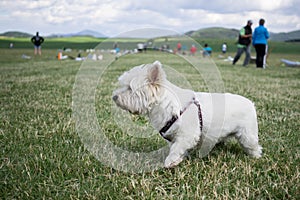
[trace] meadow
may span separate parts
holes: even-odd
[[[78,49],[94,48],[96,41],[78,43],[62,41],[54,41],[43,48],[43,56],[34,56],[30,44],[14,41],[16,45],[25,45],[21,48],[7,49],[2,40],[0,51],[0,80],[1,84],[0,93],[1,114],[0,129],[1,162],[0,167],[0,199],[7,199],[300,199],[300,153],[299,124],[300,114],[299,104],[300,98],[300,68],[288,68],[279,61],[283,58],[300,61],[299,44],[283,43],[272,43],[273,50],[268,59],[268,67],[264,70],[258,69],[252,64],[245,68],[241,66],[243,58],[234,66],[217,56],[222,53],[215,50],[212,59],[220,73],[226,92],[236,93],[245,96],[255,102],[258,116],[260,144],[264,147],[262,159],[253,159],[246,155],[236,141],[218,145],[204,159],[192,154],[176,168],[168,170],[162,168],[144,173],[133,173],[117,170],[101,162],[87,150],[77,132],[72,109],[74,84],[79,70],[83,63],[72,60],[57,60],[56,56],[59,48],[69,43],[76,55]],[[101,76],[101,86],[97,87],[95,94],[96,115],[106,135],[115,145],[134,151],[152,151],[167,144],[157,134],[145,139],[126,135],[114,122],[111,111],[111,94],[117,83],[118,76],[137,63],[145,63],[161,60],[163,64],[168,63],[185,77],[195,90],[208,91],[204,80],[182,59],[175,55],[157,51],[150,51],[146,53],[125,55],[114,61]],[[212,44],[213,48],[217,50],[223,41],[198,40],[201,44],[208,41]],[[228,41],[230,49],[226,56],[234,56],[234,41]],[[147,120],[131,118],[142,125],[148,125]],[[31,59],[23,59],[22,54],[29,55]],[[197,58],[203,59],[198,53]]]

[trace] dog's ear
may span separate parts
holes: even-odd
[[[162,68],[162,64],[158,61],[155,61],[150,68],[148,72],[148,78],[150,83],[153,84],[158,84],[162,82],[165,78],[165,74]]]

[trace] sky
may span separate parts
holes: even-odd
[[[270,32],[287,32],[296,30],[300,30],[300,0],[171,0],[64,0],[0,0],[0,33],[8,31],[20,31],[35,34],[38,30],[41,35],[76,33],[87,29],[102,33],[107,36],[114,36],[129,31],[146,28],[166,29],[181,33],[208,27],[219,27],[239,29],[245,25],[248,19],[254,20],[253,28],[257,26],[259,18],[264,18],[266,21],[265,25]]]

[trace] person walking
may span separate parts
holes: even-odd
[[[34,50],[35,48],[34,52],[35,56],[38,52],[40,56],[42,54],[41,49],[41,45],[44,41],[44,38],[40,36],[39,37],[39,32],[36,32],[36,35],[31,38],[31,41],[34,45]]]
[[[265,20],[264,19],[260,19],[259,22],[259,26],[255,28],[253,35],[253,46],[255,47],[256,53],[256,67],[259,68],[265,68],[266,62],[267,43],[267,41],[269,37],[270,36],[268,31],[267,28],[264,27]]]
[[[247,23],[247,25],[240,30],[238,42],[237,47],[238,47],[237,52],[235,56],[233,62],[233,66],[237,62],[243,53],[244,51],[246,54],[246,56],[244,60],[243,66],[247,66],[249,64],[251,56],[250,54],[251,52],[251,48],[252,30],[251,25],[253,24],[252,20],[248,20]]]

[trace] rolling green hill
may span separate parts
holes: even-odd
[[[215,28],[210,28],[200,29],[196,31],[190,31],[185,34],[191,37],[199,38],[199,37],[203,38],[220,39],[234,39],[238,37],[239,30],[233,29],[229,29],[218,27],[213,27]]]
[[[219,27],[213,27],[211,28],[205,28],[193,31],[186,32],[185,35],[195,38],[216,39],[237,39],[239,32],[239,30],[235,29],[231,29]],[[275,41],[292,41],[290,42],[296,41],[300,41],[300,30],[290,32],[282,33],[276,33],[270,32],[270,40]],[[11,31],[0,34],[0,36],[4,37],[23,38],[28,38],[33,36],[30,34],[18,31]],[[53,38],[51,37],[46,37],[49,38]],[[79,36],[82,37],[82,35]],[[70,38],[72,38],[71,35]],[[75,36],[74,34],[73,37]],[[64,38],[66,37],[61,37]],[[64,40],[66,39],[61,39]]]
[[[294,31],[286,33],[271,33],[270,35],[270,39],[276,41],[300,41],[300,30],[296,31]]]
[[[194,31],[190,31],[185,34],[189,36],[196,38],[201,38],[220,39],[237,39],[239,32],[239,30],[235,29],[230,29],[218,27],[213,27],[215,28],[207,28],[201,29]],[[300,41],[300,30],[296,31],[295,31],[284,33],[274,33],[270,32],[270,40],[275,41]]]
[[[24,38],[23,37],[27,38],[28,37],[32,37],[33,35],[27,33],[16,31],[7,31],[9,32],[1,33],[0,36],[9,37],[20,37]]]

